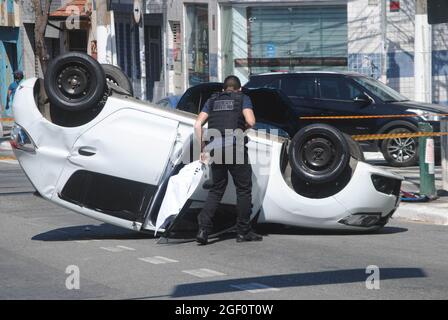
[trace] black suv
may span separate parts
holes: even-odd
[[[260,88],[280,89],[291,101],[295,112],[301,117],[305,116],[378,115],[410,114],[410,117],[398,118],[327,120],[299,120],[301,127],[314,122],[328,123],[348,134],[352,135],[386,133],[417,132],[418,122],[429,122],[433,127],[434,131],[440,131],[439,117],[433,114],[448,113],[448,107],[438,105],[413,102],[379,81],[356,73],[314,72],[302,72],[300,73],[274,73],[255,75],[251,77],[245,87],[249,89]],[[388,163],[394,166],[407,166],[416,164],[418,160],[418,152],[417,139],[407,138],[363,142],[363,150],[381,151]],[[439,142],[436,138],[436,155],[439,148]]]
[[[244,93],[250,96],[253,102],[258,129],[280,129],[280,134],[292,137],[301,128],[312,123],[326,123],[336,127],[345,133],[351,135],[386,133],[401,133],[418,131],[418,123],[424,121],[432,124],[434,131],[440,131],[439,118],[433,114],[448,113],[448,107],[409,101],[397,92],[376,80],[356,73],[310,72],[300,73],[271,73],[252,76],[243,89]],[[365,151],[381,151],[390,165],[400,167],[414,165],[418,162],[418,150],[417,139],[408,138],[365,141],[360,143]],[[211,94],[222,90],[222,83],[205,83],[189,88],[180,100],[177,109],[197,114]],[[399,118],[327,120],[304,120],[299,117],[312,116],[371,115],[396,115],[409,113],[409,117]],[[435,139],[436,157],[440,158],[440,139]]]

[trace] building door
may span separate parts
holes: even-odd
[[[209,82],[210,77],[209,74],[209,42],[208,5],[202,5],[190,4],[186,6],[186,29],[185,27],[186,35],[186,39],[188,75],[188,85],[193,86],[202,83]]]
[[[82,52],[86,53],[88,48],[88,35],[86,30],[72,30],[68,31],[68,50],[71,51],[75,51]]]
[[[12,109],[5,110],[7,99],[7,93],[9,85],[13,82],[13,72],[20,67],[19,63],[18,54],[17,43],[19,35],[19,28],[10,28],[0,27],[0,99],[1,105],[0,116],[4,116],[9,117],[12,115]]]
[[[152,102],[155,95],[155,83],[161,80],[162,61],[161,26],[145,26],[145,49],[146,71],[146,83],[147,99]]]

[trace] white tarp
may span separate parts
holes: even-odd
[[[206,165],[199,161],[195,161],[182,168],[177,175],[171,177],[168,183],[167,190],[159,211],[156,223],[155,234],[160,228],[164,228],[168,222],[172,217],[177,215],[194,192],[198,186],[203,176],[206,169]]]

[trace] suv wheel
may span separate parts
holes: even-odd
[[[416,138],[396,138],[392,139],[386,139],[381,142],[381,151],[385,159],[391,166],[398,167],[403,167],[416,165],[418,162],[418,143]],[[418,131],[409,128],[399,127],[400,128],[395,128],[387,132],[388,134],[401,133],[410,133]]]

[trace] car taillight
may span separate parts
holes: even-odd
[[[10,143],[12,147],[12,148],[24,151],[33,153],[35,152],[37,148],[27,132],[21,127],[19,125],[15,124],[11,132],[11,138]]]

